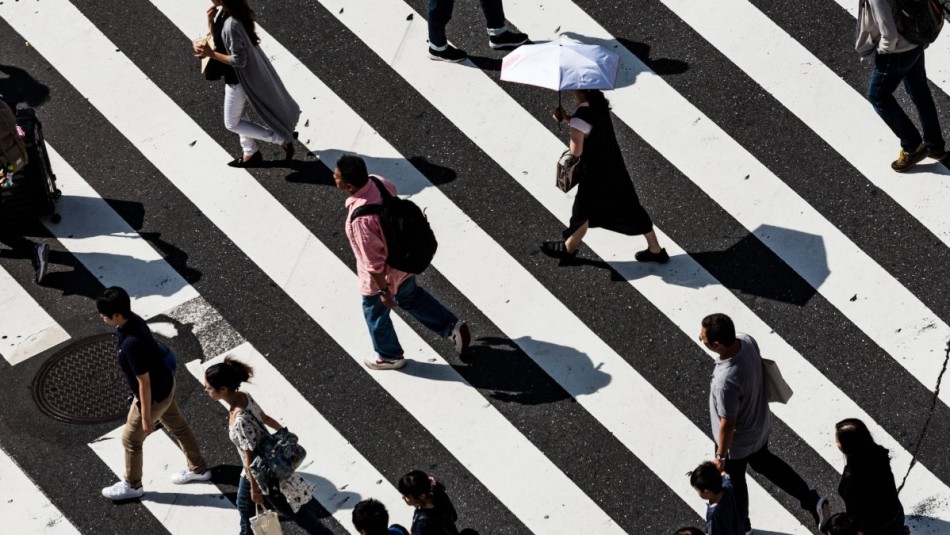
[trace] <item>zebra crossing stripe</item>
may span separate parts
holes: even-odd
[[[73,5],[31,4],[26,10],[7,2],[0,13],[121,132],[195,204],[339,343],[361,367],[362,357],[372,354],[371,344],[363,329],[353,272],[311,234],[243,170],[223,168],[219,162],[228,161],[228,155],[98,31]],[[394,319],[408,357],[427,364],[415,372],[370,374],[528,527],[538,533],[572,533],[593,529],[606,533],[621,533],[615,523],[435,352],[398,317]],[[142,115],[141,101],[149,101],[149,113]],[[194,140],[201,150],[190,150],[189,140]],[[93,72],[84,66],[91,63],[101,66]]]
[[[12,366],[20,363],[69,339],[69,335],[30,295],[6,270],[0,267],[0,310],[5,311],[0,322],[0,353]]]
[[[239,513],[212,482],[177,485],[171,482],[170,476],[174,473],[187,468],[186,460],[176,441],[164,431],[158,431],[148,436],[144,444],[142,485],[145,493],[141,500],[142,505],[173,535],[192,535],[196,533],[221,533],[221,526],[239,526]],[[120,481],[124,478],[125,466],[124,448],[121,443],[124,426],[120,426],[88,445]]]
[[[0,449],[0,520],[11,532],[35,535],[79,535],[78,531],[69,521],[2,449]]]
[[[64,193],[59,202],[59,212],[69,215],[56,224],[46,225],[64,247],[95,277],[105,286],[122,286],[131,296],[133,309],[145,319],[168,311],[198,296],[198,292],[175,271],[154,248],[123,220],[51,145],[47,143],[51,164],[56,170],[58,181]]]
[[[392,484],[377,470],[306,400],[280,372],[249,344],[245,343],[227,353],[254,368],[254,376],[251,382],[242,385],[241,389],[251,395],[267,414],[278,420],[298,436],[308,455],[299,471],[304,478],[316,485],[315,497],[347,531],[354,532],[351,519],[352,508],[360,501],[371,497],[381,501],[389,511],[391,522],[409,524],[411,513]],[[203,362],[192,361],[185,366],[200,383],[204,384],[204,370],[212,365],[223,361],[225,355]]]

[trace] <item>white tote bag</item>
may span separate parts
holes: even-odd
[[[255,508],[258,514],[250,519],[250,526],[254,535],[282,535],[282,531],[277,513],[275,511],[264,508],[257,504]]]
[[[762,360],[763,366],[763,380],[768,402],[775,402],[785,404],[793,396],[793,391],[784,379],[776,362],[772,360],[763,358]]]

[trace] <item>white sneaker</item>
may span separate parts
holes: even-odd
[[[384,359],[380,357],[372,357],[364,359],[364,363],[367,368],[374,370],[394,370],[402,368],[406,365],[406,359],[402,357],[395,359]]]
[[[130,486],[125,480],[118,482],[111,486],[102,489],[102,494],[105,498],[116,501],[128,500],[142,497],[144,492],[142,487],[134,488]]]
[[[174,484],[180,485],[198,481],[207,481],[211,479],[211,471],[207,470],[200,474],[187,469],[186,469],[172,475],[171,479]]]

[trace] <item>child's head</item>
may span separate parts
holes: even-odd
[[[833,515],[820,527],[820,531],[827,535],[860,535],[852,516],[846,513],[838,513]]]
[[[722,475],[714,463],[706,461],[700,465],[690,473],[690,483],[698,493],[700,497],[707,500],[722,493],[723,489]]]
[[[359,502],[355,507],[352,514],[352,522],[357,531],[362,535],[386,535],[388,531],[389,516],[385,506],[380,502],[374,499],[369,499]]]
[[[697,528],[693,527],[683,527],[676,531],[673,535],[705,535],[703,531]]]
[[[432,506],[433,502],[433,482],[429,475],[422,471],[418,470],[414,470],[403,476],[399,481],[397,487],[407,505],[418,507]]]

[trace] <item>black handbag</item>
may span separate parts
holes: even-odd
[[[559,189],[566,193],[575,187],[582,178],[583,172],[583,166],[580,165],[581,159],[580,157],[572,155],[569,150],[565,150],[559,159],[557,165],[557,171],[556,184]]]

